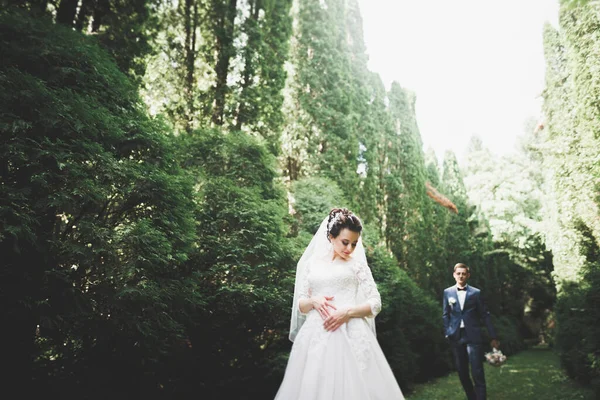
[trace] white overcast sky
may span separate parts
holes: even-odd
[[[461,160],[471,136],[479,135],[486,146],[496,153],[505,154],[513,151],[516,137],[524,132],[524,122],[529,117],[538,118],[544,81],[545,69],[542,38],[544,22],[549,22],[557,27],[558,0],[359,0],[369,61],[369,69],[380,74],[387,89],[394,80],[403,87],[415,92],[417,97],[416,108],[418,122],[425,149],[432,147],[440,159],[447,149],[452,150]]]

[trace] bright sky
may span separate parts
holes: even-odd
[[[544,23],[549,22],[557,27],[558,0],[427,0],[359,0],[369,61],[369,69],[380,74],[387,89],[395,79],[402,86],[415,92],[417,97],[416,108],[417,118],[425,149],[432,147],[440,160],[447,149],[454,151],[461,160],[471,136],[479,135],[487,147],[500,155],[513,151],[516,137],[524,132],[524,124],[527,117],[539,117],[545,70],[542,36]]]

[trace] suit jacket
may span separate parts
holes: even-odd
[[[468,284],[463,308],[461,308],[458,298],[458,293],[456,285],[444,289],[443,299],[443,313],[444,331],[447,338],[452,341],[457,342],[460,338],[460,331],[461,319],[465,324],[466,343],[481,344],[483,341],[481,330],[483,321],[491,338],[496,339],[496,333],[491,321],[491,316],[484,303],[480,290]]]

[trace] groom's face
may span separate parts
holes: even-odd
[[[464,287],[467,283],[467,281],[470,275],[467,269],[465,268],[456,268],[454,271],[453,275],[455,279],[457,284],[461,287]]]

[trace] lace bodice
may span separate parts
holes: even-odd
[[[368,303],[371,309],[371,317],[375,317],[381,310],[381,298],[368,265],[353,259],[346,261],[339,259],[332,261],[324,259],[310,261],[303,277],[299,298],[308,298],[312,296],[334,296],[332,302],[338,310],[356,305]],[[340,328],[347,337],[360,369],[365,369],[371,356],[369,349],[370,344],[373,339],[374,329],[369,327],[374,321],[366,323],[367,319],[359,318],[354,318]],[[327,338],[330,333],[324,329],[321,317],[315,309],[309,311],[304,329],[304,335],[299,335],[297,343],[298,348],[308,346],[318,352],[323,351],[322,347],[327,342]]]
[[[333,261],[318,259],[311,262],[305,272],[299,298],[308,298],[312,296],[335,296],[332,302],[338,309],[368,302],[371,308],[372,316],[376,316],[381,311],[381,298],[368,265],[352,259],[347,261],[338,258]]]

